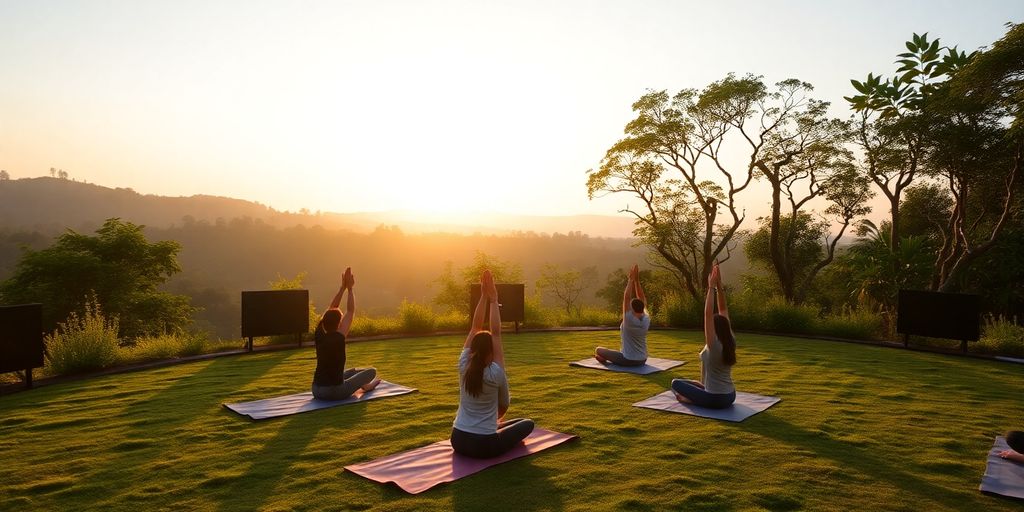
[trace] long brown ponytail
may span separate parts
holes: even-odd
[[[736,362],[736,346],[735,341],[728,318],[719,314],[715,314],[713,318],[716,337],[722,345],[722,361],[724,365],[733,366]]]
[[[467,392],[474,397],[479,396],[483,389],[483,373],[488,361],[491,357],[493,353],[492,334],[488,331],[480,331],[474,337],[471,343],[470,350],[470,360],[464,375],[464,385]]]

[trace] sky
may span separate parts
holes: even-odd
[[[280,210],[353,212],[407,209],[452,213],[487,212],[548,215],[613,214],[632,202],[624,196],[587,200],[585,171],[595,167],[632,117],[631,104],[648,90],[699,88],[730,73],[763,75],[768,83],[794,77],[815,85],[814,97],[832,102],[835,117],[851,115],[842,97],[852,93],[849,79],[893,71],[893,61],[913,32],[925,32],[968,51],[992,43],[1006,32],[1005,23],[1024,21],[1023,1],[661,1],[188,1],[100,1],[0,0],[0,164],[14,179],[48,175],[51,167],[66,170],[72,179],[151,194],[182,196],[209,194],[257,201]],[[769,202],[761,185],[741,196],[749,215],[765,215]]]

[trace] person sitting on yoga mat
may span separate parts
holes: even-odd
[[[1012,460],[1020,463],[1024,463],[1024,431],[1008,431],[1005,436],[1006,441],[1010,448],[1009,450],[1003,450],[999,452],[999,456],[1004,459]]]
[[[670,385],[680,403],[689,403],[703,407],[719,409],[729,407],[736,398],[735,388],[731,376],[731,368],[736,363],[735,340],[730,324],[724,289],[721,283],[720,270],[716,262],[709,276],[704,315],[705,345],[699,354],[701,361],[701,382],[681,379],[674,379]],[[714,295],[717,288],[718,314],[713,313]]]
[[[491,272],[485,270],[481,277],[481,296],[476,306],[470,330],[460,354],[458,365],[460,388],[459,404],[451,435],[451,445],[456,453],[476,458],[491,458],[506,452],[516,446],[534,430],[534,422],[529,419],[502,420],[510,404],[508,383],[504,369],[505,363],[502,346],[500,313],[495,284]],[[488,302],[490,302],[490,331],[483,330],[483,321]]]
[[[646,299],[639,278],[639,268],[635,264],[630,271],[623,297],[622,308],[623,319],[620,325],[621,352],[603,347],[596,348],[594,357],[603,364],[610,363],[623,366],[642,366],[647,360],[646,336],[650,326],[651,318],[645,311]]]
[[[346,338],[349,332],[354,315],[355,305],[353,292],[354,278],[350,268],[346,268],[342,278],[342,283],[329,308],[325,311],[317,325],[314,334],[317,363],[312,386],[312,393],[315,398],[325,400],[342,400],[348,398],[358,389],[369,391],[375,388],[380,382],[375,368],[352,368],[345,371],[346,355]],[[342,296],[347,289],[348,291],[346,311],[344,316],[339,308]]]

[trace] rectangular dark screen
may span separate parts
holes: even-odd
[[[309,307],[308,290],[275,290],[271,291],[242,291],[241,296],[241,334],[242,338],[305,333],[309,331]]]
[[[44,365],[44,350],[42,322],[42,304],[28,304],[26,305],[0,306],[0,372],[8,372],[40,367]]]
[[[497,284],[498,300],[500,305],[501,317],[503,322],[523,322],[525,319],[525,284]],[[471,297],[470,300],[470,315],[472,316],[481,294],[481,288],[479,284],[473,284],[470,288]]]
[[[959,340],[976,341],[980,336],[980,305],[979,296],[974,295],[908,290],[900,290],[898,300],[897,333]]]

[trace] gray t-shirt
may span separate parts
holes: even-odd
[[[701,381],[704,385],[707,392],[715,394],[726,394],[736,391],[731,376],[731,366],[727,365],[722,362],[722,343],[716,338],[710,347],[706,345],[701,351],[699,355],[701,360]]]
[[[508,407],[510,402],[508,383],[505,373],[501,366],[493,362],[483,370],[483,384],[481,392],[478,396],[474,397],[466,391],[464,384],[465,373],[470,361],[470,348],[462,349],[458,364],[460,397],[458,411],[453,424],[454,428],[464,432],[484,435],[495,434],[497,430],[498,409]]]
[[[644,314],[642,318],[637,318],[631,311],[624,314],[622,323],[620,325],[621,349],[623,356],[627,359],[635,361],[644,361],[648,358],[646,343],[646,337],[650,324],[651,320],[649,315]]]

